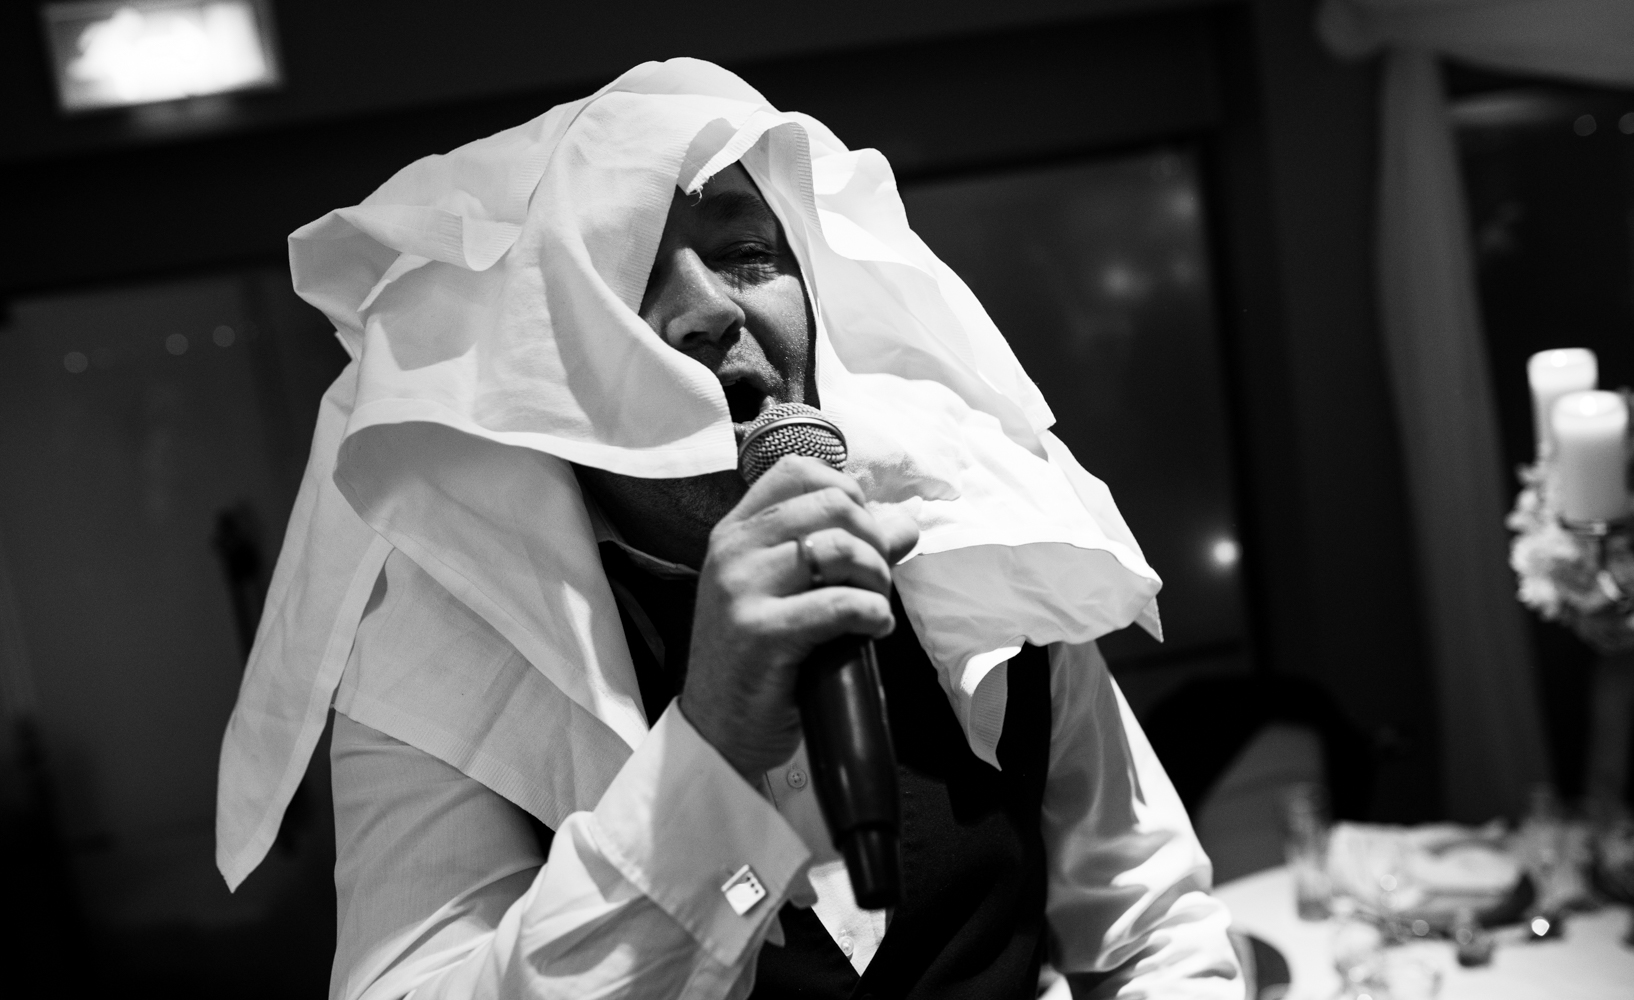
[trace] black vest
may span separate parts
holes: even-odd
[[[811,910],[786,905],[779,913],[787,944],[761,948],[752,1000],[867,998],[1033,1000],[1045,944],[1045,871],[1040,819],[1051,732],[1049,673],[1045,649],[1028,645],[1009,665],[1006,717],[998,752],[1002,773],[975,757],[896,595],[892,598],[899,626],[893,635],[876,643],[896,752],[902,800],[901,860],[904,882],[903,903],[892,913],[885,938],[861,978]],[[696,585],[688,580],[661,579],[640,569],[615,544],[602,544],[602,559],[616,592],[647,715],[656,719],[681,686],[689,644]],[[624,606],[630,597],[640,608],[633,612]]]

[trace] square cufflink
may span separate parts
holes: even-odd
[[[739,869],[722,885],[721,889],[729,905],[737,915],[744,915],[768,895],[766,890],[750,866],[746,864]]]

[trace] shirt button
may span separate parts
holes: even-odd
[[[808,779],[806,772],[799,768],[790,768],[786,775],[787,784],[797,790],[802,789],[806,786]]]
[[[843,954],[848,958],[852,957],[854,950],[854,945],[852,939],[848,936],[842,935],[838,942],[840,948]]]

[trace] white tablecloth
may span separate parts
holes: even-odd
[[[1419,942],[1406,947],[1442,972],[1441,1000],[1634,1000],[1634,950],[1619,943],[1629,927],[1630,908],[1620,906],[1568,917],[1564,938],[1531,943],[1524,940],[1520,927],[1496,931],[1498,945],[1492,964],[1471,970],[1457,966],[1450,942]],[[1333,922],[1301,922],[1295,914],[1292,878],[1287,869],[1278,867],[1219,886],[1214,894],[1229,906],[1235,927],[1273,944],[1288,958],[1294,984],[1287,1000],[1331,1000],[1339,990],[1340,980],[1332,962]]]

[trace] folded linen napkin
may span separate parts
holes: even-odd
[[[1407,827],[1339,822],[1330,833],[1327,866],[1335,894],[1349,897],[1365,908],[1422,918],[1436,924],[1465,908],[1481,913],[1500,903],[1514,891],[1523,873],[1521,862],[1507,850],[1501,823],[1478,828],[1447,824]]]

